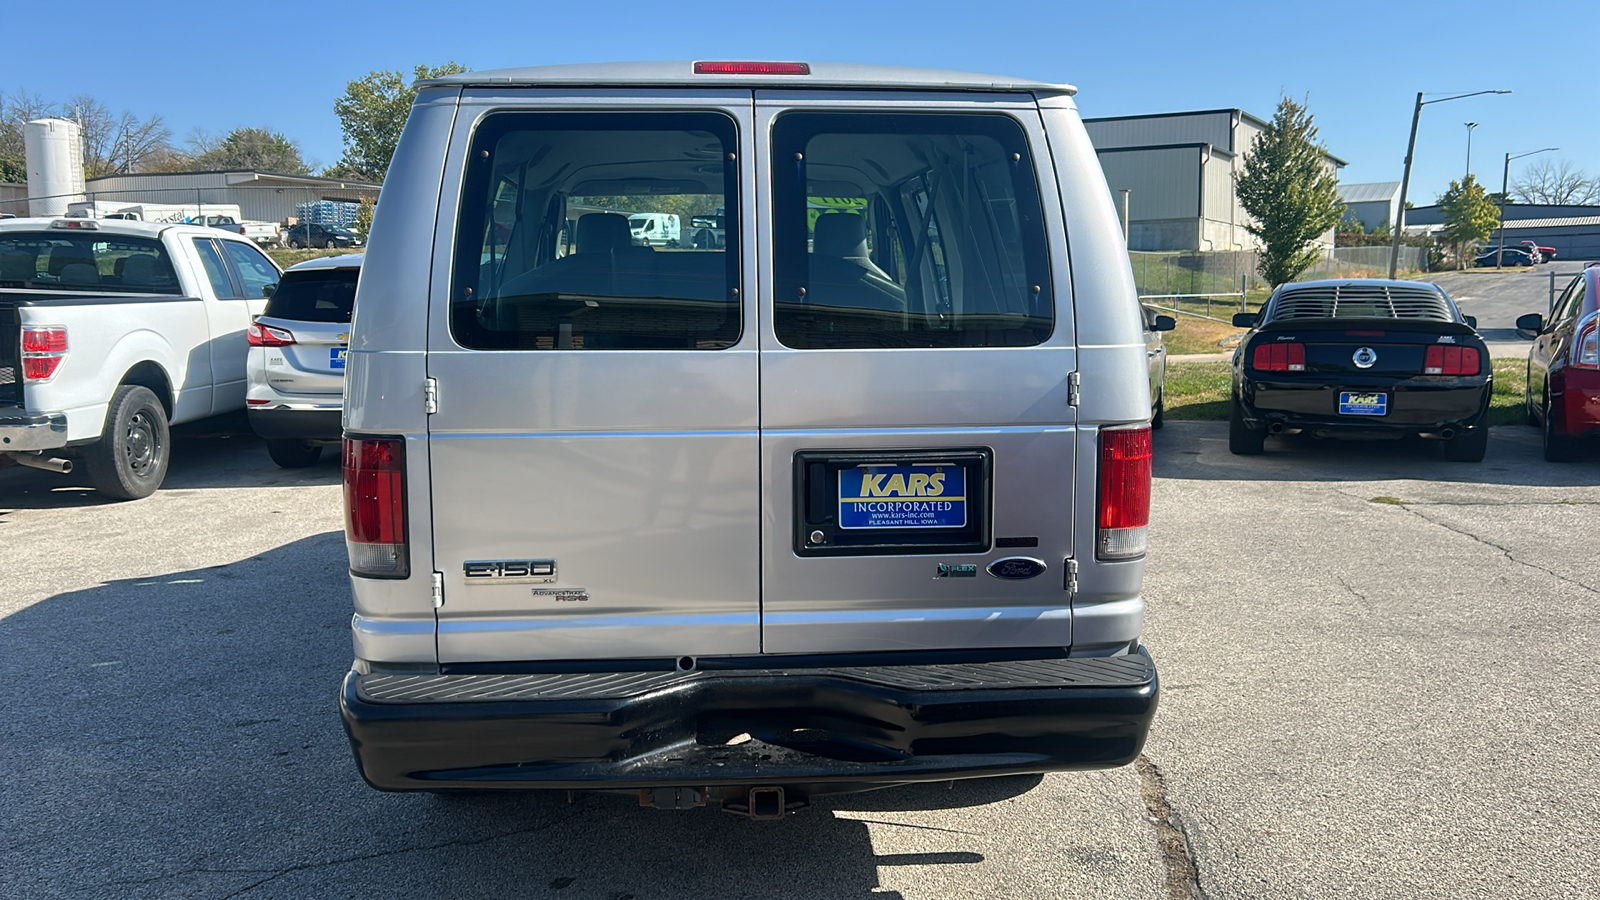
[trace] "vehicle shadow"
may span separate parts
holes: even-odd
[[[451,796],[376,793],[359,780],[336,710],[337,686],[349,663],[349,598],[342,535],[330,530],[230,564],[104,584],[51,597],[0,620],[0,675],[8,686],[7,722],[0,738],[0,861],[9,896],[226,897],[383,896],[496,897],[557,894],[574,897],[878,898],[900,896],[879,886],[879,866],[959,866],[983,863],[981,834],[926,827],[929,851],[876,855],[864,812],[951,808],[1004,801],[1038,785],[1038,776],[904,787],[827,800],[777,823],[755,823],[708,808],[676,812],[641,809],[632,796],[557,793]]]
[[[1169,420],[1163,429],[1154,433],[1153,475],[1159,479],[1266,481],[1363,482],[1413,479],[1452,483],[1542,486],[1587,486],[1600,482],[1600,448],[1582,462],[1549,464],[1543,460],[1539,431],[1534,428],[1516,425],[1492,427],[1487,456],[1479,464],[1445,461],[1435,442],[1416,439],[1379,441],[1320,439],[1305,434],[1268,437],[1262,456],[1235,456],[1228,449],[1228,424],[1224,421]]]
[[[265,443],[253,433],[242,411],[173,426],[171,463],[162,490],[184,490],[251,487],[283,487],[338,484],[341,477],[338,448],[326,446],[317,465],[303,469],[284,469],[276,466],[267,454]],[[95,491],[86,469],[79,463],[73,472],[63,475],[15,465],[0,468],[0,509],[53,509],[101,505],[112,502]]]

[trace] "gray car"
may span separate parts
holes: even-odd
[[[316,464],[326,443],[339,441],[347,348],[355,295],[363,258],[362,253],[310,260],[286,270],[263,311],[248,328],[247,386],[246,405],[251,428],[266,441],[270,457],[280,466],[294,468]]]
[[[1127,765],[1138,756],[1157,704],[1157,671],[1139,639],[1151,476],[1149,362],[1141,312],[1111,198],[1068,86],[955,72],[861,66],[690,62],[547,67],[466,74],[422,82],[386,181],[358,293],[349,355],[344,468],[355,660],[340,693],[344,722],[363,776],[381,790],[574,789],[624,791],[657,808],[713,804],[756,818],[779,818],[821,794],[924,781]],[[722,211],[723,240],[712,246],[636,247],[624,210]]]

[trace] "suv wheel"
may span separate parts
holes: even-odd
[[[335,239],[330,238],[325,241],[324,248],[327,249],[334,249],[336,245]]]
[[[320,445],[304,440],[280,439],[270,439],[266,441],[269,456],[279,466],[285,468],[302,468],[314,465],[320,458],[323,449]]]
[[[140,385],[120,385],[114,394],[108,408],[106,423],[100,440],[85,449],[84,458],[92,483],[103,494],[115,500],[139,499],[153,494],[164,480],[169,461],[170,434],[165,410],[153,392]]]
[[[1230,403],[1229,448],[1234,455],[1258,455],[1264,452],[1265,431],[1249,427],[1244,421],[1240,404],[1236,397]]]

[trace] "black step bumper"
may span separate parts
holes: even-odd
[[[935,665],[515,675],[346,675],[341,692],[341,715],[363,778],[383,790],[437,790],[455,788],[629,790],[660,787],[777,786],[817,794],[967,777],[1115,767],[1134,761],[1142,747],[1157,705],[1158,681],[1153,661],[1142,652],[1120,657],[1033,660]]]

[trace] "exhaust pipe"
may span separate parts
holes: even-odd
[[[1273,421],[1268,427],[1268,432],[1273,435],[1281,434],[1285,429],[1284,424],[1280,421]]]
[[[11,457],[19,465],[51,472],[58,474],[70,474],[74,468],[71,460],[60,458],[51,458],[47,459],[40,456],[19,454]]]
[[[1450,440],[1454,438],[1456,434],[1455,430],[1451,428],[1445,428],[1440,432],[1441,436],[1444,440]]]

